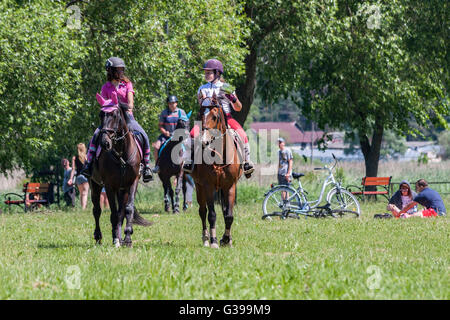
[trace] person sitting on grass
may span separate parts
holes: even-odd
[[[441,197],[438,192],[434,190],[429,187],[427,181],[423,179],[419,179],[415,184],[416,192],[418,192],[418,196],[414,197],[413,201],[397,213],[393,214],[396,218],[403,217],[401,218],[420,217],[429,217],[442,216],[446,215],[446,209],[443,201]],[[420,204],[426,208],[420,211],[410,214],[408,212],[408,210],[419,204]]]
[[[413,190],[412,192],[409,182],[404,179],[400,184],[399,189],[390,199],[387,208],[394,216],[413,201],[413,200],[417,195]],[[407,211],[408,214],[416,213],[418,209],[416,205]]]

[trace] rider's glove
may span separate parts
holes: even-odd
[[[237,99],[233,94],[225,94],[225,95],[227,98],[228,99],[233,103],[234,103],[238,100]]]

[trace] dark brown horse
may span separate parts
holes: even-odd
[[[141,155],[133,135],[128,129],[126,121],[126,115],[122,107],[114,106],[103,107],[100,116],[102,125],[99,138],[102,150],[97,160],[95,160],[92,176],[90,180],[92,201],[94,206],[93,210],[96,226],[94,233],[94,238],[99,245],[102,239],[102,234],[100,228],[99,221],[101,213],[100,200],[100,196],[102,187],[104,184],[109,202],[111,211],[112,236],[114,245],[118,247],[123,243],[131,248],[132,244],[131,236],[133,232],[132,223],[144,226],[148,226],[152,224],[140,216],[134,205],[135,196],[140,176],[140,171]],[[126,226],[124,231],[125,237],[122,243],[121,230],[125,216],[127,220]]]
[[[217,102],[217,98],[213,97],[212,104],[205,115],[205,109],[203,106],[200,111],[202,122],[202,133],[195,139],[200,139],[202,148],[198,151],[202,152],[202,163],[195,165],[192,174],[196,186],[197,200],[200,207],[199,212],[202,222],[203,231],[202,236],[203,245],[213,248],[218,248],[218,243],[216,235],[216,215],[214,207],[214,193],[219,192],[225,224],[225,231],[220,241],[220,246],[232,246],[231,228],[233,221],[233,207],[235,202],[237,183],[243,172],[241,161],[239,160],[237,147],[234,136],[230,130],[227,130],[227,123],[222,109]],[[210,228],[208,233],[206,222],[207,216]]]
[[[164,143],[160,149],[159,162],[160,170],[158,174],[164,189],[164,197],[165,211],[168,212],[171,204],[172,208],[174,214],[179,213],[179,195],[181,190],[183,191],[184,201],[183,206],[183,210],[187,209],[186,202],[186,183],[184,174],[182,170],[182,140],[189,135],[189,118],[183,119],[179,110],[179,118],[177,122],[175,133],[169,140]],[[173,191],[171,183],[171,177],[175,176],[176,185],[175,192]]]

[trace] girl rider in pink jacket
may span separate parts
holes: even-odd
[[[128,109],[127,114],[127,124],[129,129],[134,132],[139,132],[143,138],[144,166],[143,181],[147,182],[153,179],[149,162],[150,160],[150,146],[148,137],[145,131],[137,122],[134,118],[132,111],[134,106],[134,92],[132,82],[124,75],[125,65],[124,61],[120,58],[116,57],[110,57],[106,63],[107,79],[108,81],[102,86],[101,93],[102,98],[106,100],[111,99],[114,92],[117,96],[119,104],[125,105]],[[98,135],[100,128],[95,131],[93,138],[90,140],[86,163],[81,173],[87,177],[90,177],[92,173],[92,164],[98,145]]]

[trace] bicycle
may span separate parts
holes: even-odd
[[[266,219],[271,220],[273,216],[277,216],[284,220],[289,217],[299,219],[301,215],[308,217],[326,217],[330,216],[334,218],[348,216],[359,218],[361,213],[359,202],[354,195],[341,186],[340,182],[336,181],[333,174],[333,170],[337,163],[336,156],[332,154],[335,161],[334,165],[330,168],[326,166],[318,168],[314,168],[314,170],[327,170],[329,173],[328,177],[323,181],[322,188],[318,199],[312,201],[308,201],[307,196],[307,192],[303,187],[299,179],[305,175],[302,173],[293,173],[292,177],[298,180],[299,185],[297,189],[291,186],[285,185],[278,185],[271,188],[265,195],[262,207],[263,211],[262,219]],[[320,206],[326,189],[329,185],[333,185],[332,189],[328,192],[326,198],[327,204]]]

